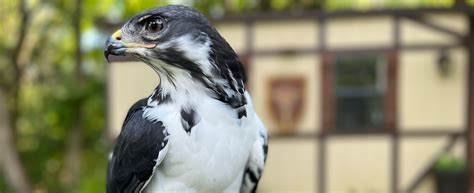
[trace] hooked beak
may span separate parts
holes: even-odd
[[[115,31],[112,36],[107,39],[105,46],[104,55],[108,62],[109,60],[109,56],[110,54],[115,55],[125,55],[125,51],[126,47],[124,43],[121,41],[122,37],[122,31],[120,30]]]
[[[151,49],[156,47],[156,44],[151,44],[131,43],[126,43],[122,41],[122,32],[121,30],[117,30],[117,31],[113,33],[111,37],[109,37],[107,41],[106,41],[104,53],[105,58],[109,61],[109,55],[125,56],[123,55],[125,55],[128,48],[146,48]]]

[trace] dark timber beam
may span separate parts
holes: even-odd
[[[319,24],[317,42],[315,42],[317,48],[319,45],[319,52],[314,50],[314,54],[320,54],[321,70],[321,77],[322,87],[320,91],[322,94],[322,104],[323,119],[319,135],[318,144],[318,151],[316,155],[318,155],[318,173],[317,177],[318,193],[326,193],[327,175],[327,165],[326,160],[327,156],[327,139],[328,129],[332,127],[332,112],[331,105],[327,104],[332,103],[331,98],[332,89],[331,91],[332,74],[330,62],[330,57],[326,51],[326,42],[327,38],[326,33],[326,22],[325,18],[321,18],[318,20]]]
[[[440,152],[434,156],[432,160],[417,176],[413,182],[409,185],[407,190],[406,191],[407,193],[411,193],[415,192],[416,188],[418,188],[421,183],[432,173],[432,169],[434,166],[439,157],[444,153],[448,152],[453,149],[458,137],[458,135],[452,135],[449,140],[448,142]]]
[[[397,105],[398,87],[397,83],[398,78],[399,54],[401,42],[401,26],[400,17],[394,15],[392,23],[393,43],[393,48],[388,53],[388,66],[386,74],[387,78],[387,92],[384,98],[384,120],[385,130],[391,134],[391,172],[390,185],[391,193],[397,193],[399,189],[399,180],[400,172],[399,174],[400,164],[399,162],[400,158],[400,141],[398,128],[397,109]]]
[[[407,18],[417,23],[430,28],[437,31],[453,36],[458,39],[460,40],[464,39],[464,35],[460,33],[450,29],[448,27],[440,25],[430,21],[424,17],[419,15],[420,14],[415,14],[411,15],[408,15],[404,17]]]

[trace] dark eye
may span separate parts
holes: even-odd
[[[152,19],[145,24],[145,29],[149,32],[153,33],[158,32],[161,30],[162,30],[163,26],[163,22],[161,18],[156,18]]]

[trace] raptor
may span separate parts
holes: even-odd
[[[159,75],[160,83],[147,98],[137,101],[129,110],[110,156],[107,177],[107,193],[251,193],[255,192],[264,167],[268,149],[266,129],[254,109],[251,98],[245,87],[246,77],[243,67],[238,57],[231,47],[203,15],[186,6],[173,5],[150,9],[139,14],[129,20],[107,40],[104,53],[107,59],[109,55],[127,55],[137,58],[150,67]]]

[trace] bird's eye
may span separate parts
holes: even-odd
[[[151,20],[146,23],[145,28],[146,30],[152,33],[159,32],[161,29],[162,31],[163,26],[163,22],[161,18],[156,18]]]

